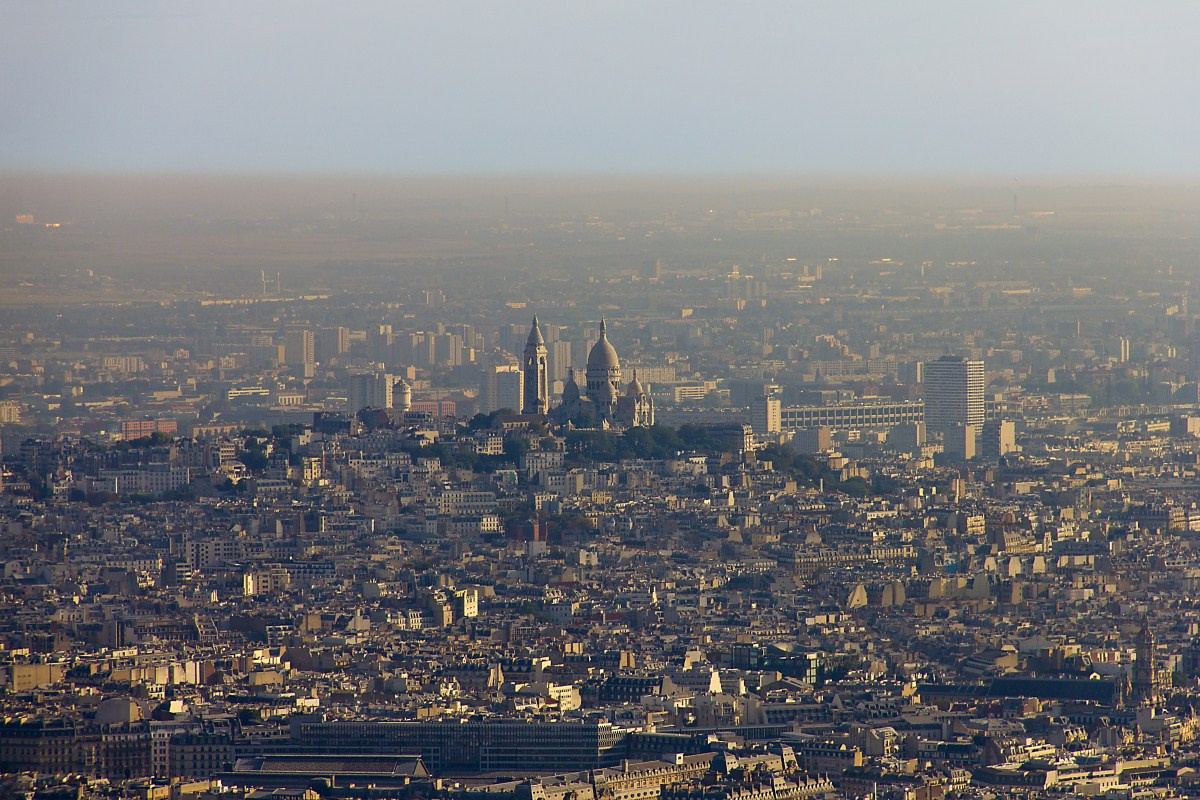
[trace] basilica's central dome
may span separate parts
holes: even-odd
[[[600,338],[593,346],[590,351],[587,362],[587,368],[588,372],[597,371],[619,370],[619,362],[617,352],[606,336],[606,325],[602,321],[600,331]]]

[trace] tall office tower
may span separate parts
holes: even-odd
[[[488,414],[505,408],[515,411],[520,410],[523,390],[521,368],[519,364],[501,363],[486,366],[483,371],[479,397],[479,413]]]
[[[547,349],[535,315],[523,352],[523,392],[521,412],[528,414],[545,414],[549,409],[549,395]]]
[[[411,355],[409,362],[419,367],[428,368],[436,365],[435,352],[435,344],[436,334],[425,332],[417,332],[403,335],[398,339],[403,342],[403,346],[408,348]]]
[[[989,458],[998,458],[1016,450],[1015,433],[1015,426],[1012,421],[998,420],[990,420],[985,423],[982,430],[980,451],[983,456]]]
[[[782,408],[780,398],[764,395],[750,403],[750,422],[755,434],[779,433],[781,429],[781,412]]]
[[[539,328],[543,336],[543,338],[548,348],[552,347],[552,345],[562,339],[563,327],[556,325],[543,325],[539,324]]]
[[[389,365],[394,362],[423,366],[428,366],[420,364],[421,334],[409,332],[395,332],[389,335],[389,343],[385,356],[374,360],[382,361]]]
[[[917,453],[926,442],[926,428],[924,422],[911,422],[892,427],[887,434],[887,446],[892,449],[904,453]]]
[[[833,430],[827,426],[817,426],[809,428],[796,429],[791,445],[792,449],[799,453],[806,454],[815,454],[831,450],[833,446]]]
[[[898,365],[897,380],[899,383],[908,385],[919,384],[923,382],[923,362],[917,361],[912,362],[903,362]]]
[[[433,343],[433,354],[435,363],[442,366],[453,367],[461,366],[463,362],[463,341],[457,334],[449,333],[439,333],[431,336]]]
[[[754,403],[762,398],[775,396],[781,392],[781,387],[775,382],[761,378],[753,379],[735,378],[725,382],[725,386],[729,389],[730,403],[733,407],[744,408],[751,407]]]
[[[978,436],[978,429],[973,425],[956,424],[949,427],[944,433],[944,452],[948,458],[958,461],[968,461],[975,458],[977,449],[976,444]]]
[[[523,375],[518,365],[509,371],[496,373],[496,393],[497,403],[492,410],[510,409],[514,411],[519,411],[522,398],[523,382]]]
[[[328,327],[319,329],[315,336],[315,360],[319,363],[325,364],[342,355],[349,352],[350,348],[349,339],[349,329],[345,327]]]
[[[394,344],[394,333],[390,324],[380,324],[369,329],[367,333],[367,355],[371,361],[389,363],[393,357],[392,349]],[[405,363],[413,363],[409,360]]]
[[[393,408],[393,387],[397,380],[396,376],[384,373],[365,373],[351,376],[348,391],[348,398],[351,412],[356,412],[364,408]]]
[[[572,365],[572,345],[570,341],[558,341],[548,345],[549,365],[549,378],[551,382],[560,381],[565,381]]]
[[[477,334],[474,325],[468,324],[453,325],[451,330],[459,335],[464,349],[475,348],[481,346],[477,338]]]
[[[311,329],[303,328],[293,328],[286,331],[285,338],[285,362],[290,367],[302,366],[306,364],[313,364],[315,360],[315,340],[314,333]]]
[[[528,331],[523,325],[518,324],[504,325],[498,332],[496,344],[503,350],[508,353],[519,354],[522,350]]]
[[[570,367],[574,369],[576,379],[582,389],[584,387],[584,378],[586,363],[586,358],[590,351],[591,342],[585,339],[573,339],[571,342],[571,358]],[[1198,340],[1197,348],[1197,352],[1200,353],[1200,340]]]
[[[976,433],[981,429],[985,418],[985,402],[984,398],[985,380],[984,361],[951,356],[944,356],[937,360],[925,363],[923,379],[925,410],[925,423],[928,431],[944,434],[957,425],[971,425]]]

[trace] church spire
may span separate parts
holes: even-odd
[[[527,341],[527,345],[532,344],[536,345],[540,344],[544,344],[544,340],[537,317],[534,315],[532,322],[531,327]]]
[[[535,314],[532,320],[530,332],[524,349],[522,361],[522,414],[545,414],[549,409],[548,352]]]

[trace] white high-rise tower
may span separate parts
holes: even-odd
[[[969,425],[979,432],[985,419],[985,370],[983,361],[951,356],[944,356],[938,360],[925,363],[923,371],[923,378],[925,410],[924,420],[928,431],[944,434],[955,426]]]

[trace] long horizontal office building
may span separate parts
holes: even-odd
[[[783,430],[793,430],[823,426],[837,429],[858,428],[888,428],[903,424],[924,421],[925,405],[923,401],[907,402],[860,403],[819,406],[782,407],[780,425]]]
[[[327,755],[341,753],[364,754],[419,754],[433,775],[462,774],[499,771],[544,772],[595,769],[616,765],[626,754],[625,741],[628,731],[603,720],[536,721],[510,718],[485,718],[418,721],[318,721],[293,724],[292,741],[298,751]]]

